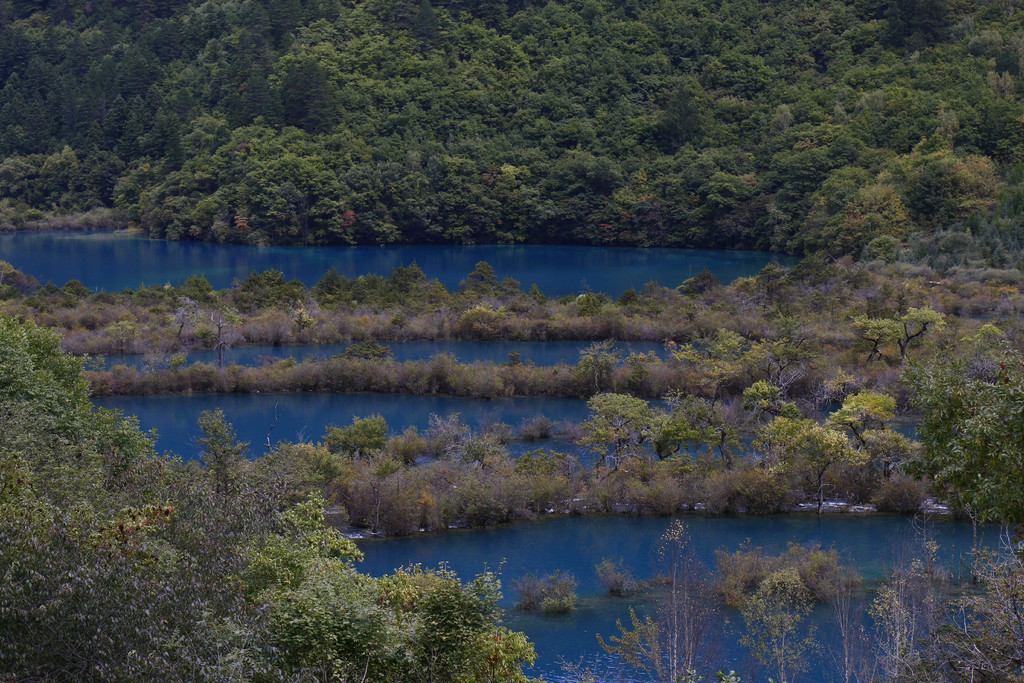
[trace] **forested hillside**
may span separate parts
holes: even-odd
[[[3,0],[0,14],[0,223],[11,226],[102,208],[139,224],[153,236],[262,243],[555,242],[665,246],[735,246],[893,257],[901,244],[936,265],[1020,266],[1024,125],[1019,83],[1024,64],[1024,19],[1015,2],[994,0],[857,0],[850,2],[718,0],[345,0],[71,1]]]

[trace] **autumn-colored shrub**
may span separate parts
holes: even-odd
[[[731,553],[720,550],[715,553],[719,577],[717,589],[726,604],[733,607],[739,607],[767,576],[775,572],[785,570],[794,571],[814,599],[822,601],[834,595],[845,570],[839,564],[838,553],[834,548],[826,551],[815,545],[809,546],[791,543],[786,552],[780,555],[768,555],[760,548],[743,547]]]
[[[604,558],[595,568],[598,577],[609,595],[620,597],[632,595],[642,589],[644,584],[633,577],[632,573],[622,561],[614,561],[609,558]]]

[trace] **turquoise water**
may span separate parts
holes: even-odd
[[[510,353],[518,353],[523,364],[530,363],[539,366],[548,366],[562,363],[574,365],[579,361],[580,352],[592,343],[588,341],[492,341],[484,342],[462,341],[415,341],[413,342],[387,343],[396,361],[425,360],[439,354],[453,354],[461,362],[489,361],[496,363],[506,362]],[[328,358],[345,350],[349,344],[279,346],[257,345],[229,349],[224,352],[225,365],[233,363],[242,366],[256,366],[266,361],[293,357],[298,361]],[[658,342],[622,342],[614,345],[624,358],[630,353],[654,353],[661,357],[665,356],[664,344]],[[98,356],[107,369],[119,364],[141,368],[147,361],[147,357],[140,354]],[[188,363],[218,363],[218,355],[216,351],[203,350],[188,352]]]
[[[342,275],[389,274],[398,266],[417,263],[429,278],[438,278],[446,287],[455,289],[480,260],[492,264],[499,278],[514,277],[526,290],[534,283],[549,296],[594,290],[617,296],[630,287],[638,288],[653,280],[671,288],[706,268],[724,282],[756,273],[768,263],[778,262],[788,266],[796,262],[794,258],[770,253],[715,250],[657,249],[530,245],[303,247],[255,247],[197,242],[153,240],[123,233],[75,231],[0,233],[0,258],[43,282],[52,281],[58,285],[75,278],[90,288],[111,291],[147,285],[179,284],[192,274],[204,274],[216,289],[227,287],[250,273],[274,268],[311,286],[332,266]]]
[[[366,558],[359,568],[377,576],[416,563],[434,567],[443,562],[465,579],[487,569],[500,571],[507,609],[514,605],[512,581],[531,572],[544,575],[557,571],[572,573],[578,580],[579,610],[567,616],[544,616],[509,612],[508,627],[526,632],[538,649],[539,661],[528,673],[555,682],[562,678],[560,659],[590,665],[610,681],[619,664],[600,649],[595,635],[617,635],[616,618],[628,624],[630,604],[646,610],[642,600],[605,597],[593,567],[606,558],[624,562],[638,579],[653,577],[653,548],[672,521],[667,518],[609,516],[577,518],[551,518],[488,529],[451,531],[396,539],[359,541]],[[710,518],[683,515],[700,561],[713,570],[715,549],[732,552],[745,543],[777,555],[791,542],[837,548],[844,565],[858,570],[867,582],[878,582],[901,558],[917,555],[910,547],[922,538],[922,526],[905,517],[878,515],[862,517],[796,514],[763,518]],[[972,529],[968,523],[940,522],[929,526],[929,533],[939,544],[939,561],[953,567],[972,544]],[[739,641],[740,614],[731,611],[714,667],[746,673],[750,665],[749,656]],[[830,612],[824,607],[814,614],[826,651],[814,661],[814,669],[798,679],[804,681],[827,680],[830,666],[827,649],[831,639]],[[998,528],[983,528],[982,540],[991,547],[998,547]],[[764,674],[743,681],[765,681]]]

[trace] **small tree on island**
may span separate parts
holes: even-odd
[[[778,417],[760,430],[757,446],[765,452],[770,466],[788,471],[803,471],[816,492],[818,514],[822,512],[825,486],[824,479],[826,472],[834,466],[844,463],[860,465],[866,461],[868,455],[854,449],[843,434],[827,426],[820,425],[812,420]]]
[[[614,472],[624,460],[642,455],[648,444],[653,441],[660,429],[662,418],[645,400],[624,394],[606,393],[595,396],[587,402],[591,417],[581,425],[582,435],[577,441],[578,445],[588,446],[598,457],[596,464],[597,468],[610,462]]]
[[[812,597],[795,569],[782,569],[767,576],[761,583],[756,592],[745,600],[741,610],[748,633],[742,639],[743,644],[750,648],[756,659],[775,673],[778,681],[793,682],[795,675],[807,669],[807,659],[814,646],[813,627],[804,630],[803,625],[812,610]]]

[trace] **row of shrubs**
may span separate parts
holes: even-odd
[[[742,514],[762,515],[786,512],[808,492],[789,488],[790,482],[772,481],[757,465],[746,465],[733,472],[690,473],[679,477],[659,463],[648,462],[604,476],[583,469],[561,473],[536,472],[532,466],[494,460],[472,467],[437,460],[414,468],[402,468],[381,478],[379,464],[355,466],[352,479],[334,491],[350,523],[387,535],[442,529],[457,525],[480,527],[548,514],[576,514],[609,513],[668,515],[683,511],[699,510],[711,516]],[[900,476],[892,481],[883,482],[871,500],[882,512],[916,513],[928,495],[924,484]],[[542,455],[545,465],[553,461]]]
[[[664,460],[640,456],[615,469],[584,465],[578,455],[539,449],[514,457],[503,442],[514,435],[507,427],[495,426],[489,434],[471,435],[457,420],[434,418],[431,429],[421,433],[413,427],[387,439],[385,425],[368,428],[369,418],[359,424],[364,433],[356,436],[351,428],[329,428],[324,444],[283,444],[261,460],[284,460],[288,472],[307,471],[308,486],[322,488],[336,509],[339,521],[386,535],[400,535],[459,526],[481,527],[550,514],[607,514],[668,515],[684,511],[699,511],[712,516],[738,514],[765,515],[785,512],[816,494],[816,484],[808,473],[793,470],[784,474],[749,459],[740,459],[731,470],[709,455]],[[928,485],[897,473],[887,477],[876,468],[851,466],[828,472],[825,487],[852,503],[874,503],[880,511],[915,513],[929,494]],[[519,435],[551,436],[555,427],[545,419],[524,423]]]
[[[60,330],[65,348],[75,353],[174,352],[196,348],[214,348],[230,338],[232,344],[318,344],[373,340],[388,342],[449,339],[582,340],[606,339],[690,342],[705,340],[724,328],[750,342],[766,339],[799,338],[817,361],[809,364],[817,373],[836,364],[866,371],[871,346],[851,323],[857,318],[892,319],[915,307],[927,307],[960,319],[964,326],[938,336],[952,341],[975,325],[968,316],[997,315],[1012,338],[1021,336],[1016,317],[1024,308],[1024,298],[1017,284],[939,280],[934,274],[897,265],[836,264],[813,257],[789,271],[771,265],[756,276],[722,286],[713,280],[669,289],[653,285],[624,294],[617,302],[596,292],[552,301],[538,292],[524,293],[516,287],[469,287],[458,294],[437,299],[435,288],[417,286],[409,297],[370,304],[324,298],[320,289],[284,281],[277,272],[255,273],[232,288],[216,292],[201,278],[192,278],[181,287],[154,287],[115,293],[91,293],[79,283],[44,287],[30,296],[2,303],[0,310],[8,314],[34,318],[40,324]],[[884,350],[884,359],[897,364],[902,357],[891,343]]]
[[[311,359],[300,363],[290,358],[258,367],[227,366],[201,363],[155,371],[118,365],[108,370],[87,371],[94,396],[117,395],[146,395],[172,393],[236,393],[302,391],[325,392],[366,392],[445,395],[480,398],[527,396],[587,397],[595,393],[595,379],[585,366],[538,366],[515,363],[498,364],[491,362],[461,363],[451,354],[440,354],[427,360],[398,362],[392,359],[333,358],[324,360]],[[649,354],[636,354],[624,365],[611,368],[600,376],[596,387],[608,391],[625,390],[635,395],[650,398],[660,397],[671,390],[701,391],[701,375],[696,368],[658,359]],[[740,369],[732,382],[738,389],[753,382],[749,372]]]

